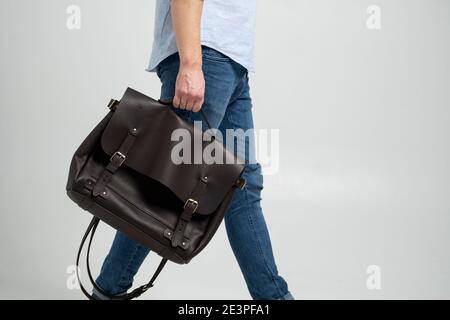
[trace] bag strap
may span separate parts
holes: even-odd
[[[184,235],[187,227],[193,216],[196,211],[199,204],[198,200],[200,199],[208,183],[208,177],[202,177],[197,183],[194,189],[189,198],[185,203],[181,214],[178,219],[171,241],[172,248],[174,248],[180,245],[184,246],[188,243],[183,242]]]
[[[163,257],[157,269],[148,283],[137,288],[132,291],[132,292],[122,295],[113,296],[106,293],[96,284],[93,278],[90,268],[89,259],[91,246],[94,235],[100,221],[100,219],[96,217],[93,217],[82,239],[77,256],[76,263],[76,273],[80,288],[85,295],[91,300],[98,300],[86,290],[81,281],[79,271],[79,263],[82,251],[86,241],[90,235],[88,246],[86,258],[86,262],[87,270],[90,281],[96,290],[109,299],[114,300],[130,300],[138,297],[148,290],[149,288],[153,287],[154,282],[161,272],[166,264],[168,260]]]
[[[112,155],[109,162],[96,182],[92,192],[93,195],[96,196],[106,192],[105,187],[112,179],[114,174],[124,162],[136,139],[138,133],[136,128],[134,128],[129,131],[116,152]]]

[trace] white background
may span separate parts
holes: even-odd
[[[285,0],[281,1],[259,0],[256,49],[257,74],[250,74],[256,124],[259,129],[280,129],[280,169],[277,175],[266,176],[263,203],[280,274],[289,282],[289,289],[297,299],[373,299],[450,298],[449,228],[450,224],[450,152],[449,148],[450,92],[450,2],[446,0],[340,0]],[[3,0],[0,15],[1,52],[0,123],[1,136],[0,299],[83,299],[81,292],[67,288],[67,268],[74,263],[77,247],[90,217],[66,197],[65,186],[71,157],[78,145],[107,111],[106,104],[111,97],[120,98],[128,85],[153,97],[159,96],[159,81],[155,75],[145,72],[152,42],[154,1],[84,0]],[[217,235],[201,255],[186,266],[170,264],[158,279],[157,284],[143,299],[250,299],[222,226]],[[92,262],[96,274],[113,238],[113,230],[103,224],[96,239]],[[81,30],[68,30],[66,8],[71,4],[80,5],[82,17]],[[366,269],[370,264],[381,267],[381,290],[368,290]],[[368,7],[373,4],[381,8],[381,30],[369,30],[366,25]],[[159,259],[151,254],[136,279],[136,285],[147,281]]]

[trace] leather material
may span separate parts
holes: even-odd
[[[201,139],[202,131],[180,118],[167,106],[132,89],[127,89],[120,103],[111,104],[114,106],[90,133],[77,149],[71,161],[66,190],[69,197],[83,209],[152,250],[165,259],[181,264],[187,263],[205,248],[211,239],[222,221],[236,188],[241,187],[243,164],[209,164],[176,165],[171,162],[172,147],[179,142],[171,142],[172,130],[182,128]],[[174,234],[186,207],[186,201],[190,199],[200,181],[206,181],[200,192],[195,195],[198,205],[183,227],[182,236]],[[236,157],[225,149],[218,141],[201,143],[203,149],[210,143],[214,143],[216,150],[224,150],[225,158],[232,163],[236,163]],[[125,145],[126,160],[122,163],[112,162],[111,156]],[[130,133],[134,132],[134,138],[126,140]]]
[[[171,141],[172,132],[177,129],[183,129],[190,133],[193,141],[203,141],[203,131],[177,116],[171,109],[157,101],[129,88],[120,101],[112,118],[109,122],[101,138],[101,145],[106,154],[111,156],[119,147],[122,140],[133,129],[137,129],[137,138],[125,161],[125,165],[163,184],[175,194],[183,203],[187,201],[199,178],[208,177],[208,184],[205,191],[200,199],[196,199],[199,204],[197,212],[201,214],[209,214],[218,208],[226,193],[238,178],[243,169],[243,165],[231,165],[226,163],[236,163],[236,157],[223,147],[221,143],[216,141],[204,141],[202,147],[202,151],[208,145],[218,151],[223,151],[224,157],[222,161],[224,164],[175,164],[171,158],[172,150],[180,141]],[[195,143],[190,143],[191,163],[194,163]]]

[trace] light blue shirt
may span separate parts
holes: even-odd
[[[256,14],[256,0],[204,0],[201,24],[201,43],[204,45],[219,51],[243,66],[250,72],[254,72],[254,38]],[[170,0],[156,0],[154,39],[152,51],[147,71],[154,72],[157,65],[168,56],[178,51],[176,43],[175,35],[173,30],[170,9]]]

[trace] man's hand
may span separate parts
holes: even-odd
[[[203,0],[171,0],[171,12],[175,35],[180,58],[180,67],[176,82],[175,95],[173,101],[173,105],[178,108],[198,112],[201,108],[204,100],[205,86],[205,82],[202,70],[202,54],[200,36],[200,29],[203,4]]]
[[[201,66],[184,66],[181,62],[179,71],[176,82],[175,96],[173,100],[173,105],[177,108],[183,109],[191,111],[196,112],[200,111],[204,101],[205,87],[205,82],[203,72]]]

